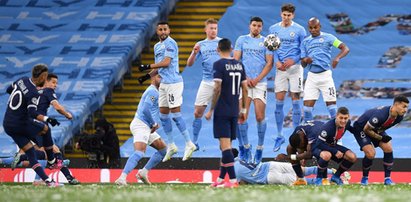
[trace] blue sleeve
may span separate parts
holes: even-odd
[[[279,60],[279,57],[277,51],[272,51],[274,59],[273,64],[274,62],[274,66],[277,61],[278,61],[282,62]]]
[[[244,37],[240,36],[237,40],[235,44],[234,52],[235,51],[242,51],[243,47]]]
[[[380,113],[374,113],[373,116],[371,116],[369,120],[368,119],[368,123],[373,127],[376,128],[381,126],[385,120],[384,117],[381,116]]]
[[[142,108],[143,106],[143,111],[144,117],[146,117],[147,118],[150,125],[150,128],[155,122],[153,118],[152,115],[150,108],[151,110],[151,106],[148,102],[144,102]]]
[[[168,43],[165,43],[165,53],[164,57],[175,58],[178,53],[176,52],[178,51],[176,47],[176,44],[170,42],[166,42]]]
[[[29,95],[25,96],[24,96],[26,100],[27,106],[28,114],[30,118],[36,119],[39,114],[37,111],[37,107],[40,97],[38,93],[31,93],[33,92],[27,94]]]
[[[246,76],[244,65],[241,63],[239,63],[243,66],[243,70],[241,72],[241,82],[245,80],[246,80],[247,77]]]
[[[301,54],[300,57],[303,58],[307,57],[307,54],[305,46],[306,46],[307,41],[302,41],[300,47]]]
[[[53,89],[49,89],[45,92],[47,92],[46,95],[49,102],[50,100],[50,102],[54,100],[57,100],[57,97]]]
[[[213,64],[214,76],[215,79],[221,79],[222,81],[223,77],[223,72],[222,72],[220,67],[219,69],[219,61],[218,61]]]

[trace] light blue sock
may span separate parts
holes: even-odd
[[[317,166],[312,166],[310,167],[305,167],[305,169],[304,176],[308,176],[313,174],[316,175],[318,170]]]
[[[334,119],[336,117],[337,109],[337,105],[333,104],[328,106],[327,107],[331,117],[331,119]]]
[[[316,181],[316,178],[306,178],[307,184],[310,185],[314,185]]]
[[[166,154],[166,150],[168,150],[165,148],[163,149],[158,151],[153,154],[147,163],[144,167],[145,169],[150,170],[160,163]]]
[[[243,144],[245,145],[249,144],[248,137],[248,122],[244,122],[243,124],[238,124],[239,129],[240,133],[240,134],[242,137]]]
[[[237,126],[236,130],[237,134],[236,134],[239,146],[243,146],[244,144],[243,139],[240,132],[239,128],[239,124],[237,124]]]
[[[198,142],[199,134],[202,127],[202,119],[200,118],[195,118],[193,121],[193,142],[196,143]]]
[[[172,118],[175,123],[176,123],[177,127],[183,136],[185,140],[186,143],[191,141],[189,132],[188,131],[186,127],[186,125],[182,117],[182,114],[179,112],[175,112],[177,113],[171,113]]]
[[[284,101],[277,100],[276,103],[275,115],[276,123],[277,128],[278,136],[282,136],[282,132],[284,120],[284,113],[283,109],[284,105]]]
[[[301,118],[301,112],[300,101],[298,100],[293,100],[292,103],[292,111],[293,115],[292,113],[293,126],[294,128],[298,126],[299,124],[300,126]]]
[[[174,140],[172,132],[172,126],[171,119],[169,115],[170,114],[164,114],[160,113],[160,118],[163,129],[167,136],[168,142],[168,144],[174,144]]]
[[[7,158],[0,158],[0,164],[7,165],[11,165],[14,160],[14,157],[9,157]]]
[[[327,170],[327,174],[334,174],[332,170],[333,169],[328,168]]]
[[[43,169],[46,167],[47,163],[47,161],[45,160],[38,160],[38,161]],[[35,180],[40,180],[41,179],[39,175],[36,174],[35,176]]]
[[[133,154],[129,157],[123,170],[122,173],[129,174],[137,165],[140,159],[144,156],[144,152],[136,150],[135,150]]]
[[[267,126],[266,121],[264,120],[260,122],[257,122],[258,138],[258,146],[263,146],[264,144],[265,134]]]
[[[304,122],[307,122],[313,120],[313,116],[312,111],[313,111],[313,107],[304,106],[303,108],[304,110]]]

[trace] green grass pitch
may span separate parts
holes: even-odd
[[[329,186],[315,187],[317,186],[302,186],[266,185],[244,185],[234,189],[212,188],[208,185],[196,184],[156,184],[149,186],[141,184],[133,184],[121,187],[111,184],[84,184],[76,186],[65,185],[63,187],[51,188],[43,186],[34,186],[30,184],[0,184],[0,201],[33,201],[90,201],[97,202],[104,201],[139,202],[146,201],[151,202],[155,201],[166,202],[181,202],[185,201],[194,202],[210,202],[231,201],[235,202],[244,201],[262,202],[269,201],[285,201],[289,202],[302,201],[329,201],[334,202],[347,201],[352,202],[411,201],[411,185],[405,184],[400,184],[392,186],[376,185],[371,185],[364,187],[359,185]]]

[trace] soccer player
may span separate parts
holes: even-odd
[[[205,27],[206,39],[203,40],[196,43],[187,61],[187,65],[188,67],[192,66],[197,59],[201,58],[203,71],[203,77],[199,89],[198,89],[195,103],[194,120],[192,125],[193,127],[193,141],[197,148],[195,149],[199,150],[198,139],[199,135],[202,125],[202,118],[207,107],[212,98],[214,86],[213,77],[213,66],[214,62],[220,59],[217,50],[218,42],[221,38],[217,37],[218,29],[218,21],[212,18],[210,18],[205,21]]]
[[[156,31],[160,41],[154,45],[155,64],[140,65],[139,70],[141,71],[155,69],[161,77],[161,82],[159,88],[159,96],[160,118],[164,131],[168,138],[168,145],[167,152],[162,162],[168,161],[178,150],[178,149],[174,142],[171,119],[175,122],[178,128],[185,140],[186,144],[183,159],[183,161],[188,160],[191,156],[196,147],[192,142],[181,113],[181,105],[183,101],[182,95],[184,86],[182,77],[179,72],[178,55],[178,47],[176,41],[170,37],[170,29],[167,22],[159,22]]]
[[[363,174],[361,182],[362,185],[368,185],[368,178],[370,169],[376,152],[374,147],[380,147],[384,153],[383,162],[385,176],[384,185],[390,185],[394,184],[390,177],[393,165],[393,150],[391,142],[392,137],[388,135],[385,131],[402,121],[409,106],[409,102],[408,98],[402,95],[397,95],[394,99],[392,106],[384,106],[368,110],[358,118],[358,120],[354,122],[354,135],[358,143],[365,155],[362,162]]]
[[[332,75],[331,67],[335,69],[340,60],[349,53],[349,48],[341,41],[331,34],[319,31],[321,30],[320,20],[314,17],[309,19],[308,24],[309,31],[311,35],[304,39],[301,45],[301,63],[303,67],[308,67],[309,71],[307,77],[304,89],[304,121],[312,120],[313,118],[312,112],[315,103],[319,96],[320,90],[332,119],[335,118],[337,109],[336,100],[336,91]],[[333,46],[340,49],[340,51],[336,57],[331,61],[331,50]]]
[[[235,174],[234,167],[234,156],[231,147],[231,141],[236,139],[237,123],[243,123],[246,119],[246,111],[245,107],[247,95],[247,84],[245,72],[242,64],[230,56],[232,48],[231,47],[231,43],[229,39],[221,39],[218,44],[218,51],[221,59],[215,62],[213,66],[214,74],[214,90],[212,104],[205,118],[209,121],[215,110],[213,121],[213,128],[214,138],[219,139],[220,147],[222,152],[222,156],[219,176],[212,186],[237,187],[238,185]],[[242,108],[241,112],[239,109],[239,102],[240,88],[242,91],[243,98],[241,102]],[[227,172],[229,176],[229,182],[224,183],[224,179]]]
[[[248,96],[245,108],[248,113],[252,100],[254,105],[257,124],[258,138],[258,143],[254,158],[254,163],[259,164],[262,159],[263,148],[266,129],[267,125],[265,119],[265,114],[267,90],[267,82],[266,75],[272,70],[272,56],[271,51],[268,51],[263,45],[265,37],[260,34],[263,26],[263,20],[259,17],[252,17],[249,26],[249,34],[241,36],[236,41],[234,52],[234,59],[239,61],[241,60],[244,66],[247,77],[248,92]],[[248,137],[247,132],[249,123],[245,122],[239,125],[239,135],[238,135],[240,155],[247,162],[251,162],[252,158],[251,151],[251,146],[248,141]]]
[[[152,77],[151,85],[146,89],[137,108],[135,116],[130,125],[130,131],[132,132],[135,152],[129,157],[120,177],[114,182],[119,185],[127,185],[127,176],[137,165],[140,159],[143,157],[148,144],[149,145],[157,150],[149,160],[143,169],[138,170],[136,177],[145,183],[150,184],[148,177],[148,171],[157,165],[163,159],[166,154],[166,145],[159,135],[156,131],[159,127],[157,122],[158,118],[158,104],[159,94],[158,89],[160,84],[161,78],[159,75]]]
[[[39,100],[39,94],[36,87],[42,87],[48,75],[48,69],[46,65],[42,64],[37,64],[32,69],[32,77],[23,77],[12,83],[12,85],[7,88],[7,91],[10,95],[3,123],[4,130],[27,155],[30,162],[30,166],[41,178],[47,185],[52,187],[59,186],[59,184],[55,182],[47,176],[43,169],[38,162],[34,147],[30,140],[35,140],[35,133],[30,130],[31,123],[29,119],[35,119],[40,122],[42,121],[47,122],[54,126],[58,124],[58,120],[42,115],[37,111],[37,107]],[[47,154],[54,157],[51,163],[57,163],[57,162],[53,155],[49,154],[51,152],[49,149]],[[53,144],[51,138],[46,140],[51,141],[51,145]],[[46,124],[44,130],[48,130]]]
[[[296,127],[300,124],[301,118],[300,95],[303,89],[302,83],[303,79],[303,69],[300,64],[300,45],[306,35],[305,28],[293,21],[295,14],[295,6],[292,4],[284,4],[281,8],[281,15],[282,21],[272,25],[269,29],[269,33],[277,35],[281,41],[281,45],[279,49],[273,52],[274,56],[274,63],[276,68],[275,83],[276,105],[275,114],[277,129],[277,137],[275,140],[273,151],[275,152],[279,150],[285,141],[285,139],[282,133],[284,120],[284,100],[287,92],[290,91],[292,102],[292,114],[293,126]]]
[[[348,170],[355,162],[357,158],[355,154],[349,149],[336,143],[340,140],[346,131],[347,130],[353,133],[353,130],[350,124],[351,122],[349,119],[349,110],[345,107],[340,107],[337,111],[336,118],[330,120],[323,125],[321,127],[318,131],[318,137],[312,150],[313,155],[317,158],[318,168],[317,178],[316,181],[316,185],[329,185],[330,183],[327,178],[327,167],[330,160],[332,160],[340,164],[337,170],[331,178],[331,182],[337,183],[335,184],[339,185],[343,185],[343,182],[340,177],[342,173]]]
[[[316,140],[318,135],[316,132],[324,123],[320,121],[309,121],[304,123],[299,126],[297,126],[289,138],[289,144],[287,147],[287,160],[291,163],[294,170],[297,176],[297,180],[295,181],[294,185],[306,185],[307,181],[304,179],[304,175],[301,169],[301,165],[299,161],[312,158],[312,152],[311,154],[312,145]]]

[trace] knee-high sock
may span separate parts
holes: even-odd
[[[166,150],[168,150],[165,148],[161,150],[159,150],[153,154],[147,163],[144,167],[145,169],[150,170],[160,163],[166,154]]]
[[[370,169],[372,165],[373,161],[373,159],[370,159],[365,156],[362,161],[363,176],[366,177],[368,177]]]
[[[35,149],[36,156],[38,160],[45,160],[46,158],[45,152],[40,150],[37,150]],[[20,162],[22,161],[26,161],[28,160],[28,156],[25,154],[21,154],[20,157]]]
[[[127,174],[129,174],[137,165],[139,161],[144,155],[145,154],[141,151],[135,150],[133,154],[129,157],[123,170],[122,173]]]
[[[292,113],[293,126],[294,128],[298,126],[299,124],[300,126],[301,118],[301,112],[300,101],[298,100],[293,100],[292,103],[292,111],[293,115]]]
[[[304,122],[310,121],[313,120],[313,116],[312,111],[313,113],[313,107],[304,106],[303,108],[304,112]]]
[[[275,115],[276,123],[277,128],[278,136],[282,136],[282,132],[284,119],[284,113],[283,109],[284,105],[284,101],[281,101],[277,100],[276,103]]]
[[[264,144],[265,135],[266,131],[267,125],[265,120],[264,120],[260,122],[257,122],[258,139],[258,146],[263,146]]]
[[[238,124],[240,134],[242,138],[243,144],[244,145],[245,145],[249,144],[248,137],[248,122],[244,122],[243,124]]]
[[[344,159],[341,163],[339,167],[334,175],[337,176],[341,176],[341,174],[348,170],[353,164],[353,163],[349,161]]]
[[[230,180],[235,179],[236,179],[236,177],[234,167],[234,156],[232,152],[232,149],[229,149],[222,151],[222,167],[225,167],[227,173],[228,173]]]
[[[191,142],[190,136],[188,131],[186,127],[186,125],[182,117],[182,114],[179,112],[175,113],[171,113],[173,121],[176,123],[177,127],[183,136],[185,140],[186,143]]]
[[[384,152],[383,161],[385,177],[390,177],[393,165],[393,152],[389,152],[389,153]]]
[[[239,125],[240,124],[237,124],[237,128],[236,132],[237,132],[236,136],[238,141],[239,146],[244,146],[244,144],[242,136],[240,132]]]
[[[337,105],[333,104],[328,106],[327,107],[330,114],[331,119],[335,118],[336,117],[337,109]]]
[[[326,178],[327,176],[327,171],[328,161],[326,161],[320,157],[318,161],[318,167],[317,174],[317,178]]]
[[[53,161],[55,157],[54,155],[53,148],[53,143],[54,145],[52,138],[50,130],[52,129],[49,129],[47,133],[42,136],[43,140],[43,145],[45,149],[47,157],[47,159],[49,162]]]
[[[303,178],[304,176],[301,166],[298,162],[297,164],[292,164],[292,167],[296,174],[298,178]]]
[[[44,170],[41,166],[37,159],[37,158],[34,147],[33,147],[25,151],[25,152],[28,157],[30,167],[40,176],[42,180],[46,181],[48,178],[48,177],[44,171]]]
[[[160,118],[163,129],[167,136],[168,144],[174,144],[174,140],[172,132],[172,126],[171,119],[169,114],[164,114],[160,113]]]
[[[199,134],[202,127],[202,119],[200,118],[195,118],[193,121],[192,128],[193,126],[193,142],[196,143],[198,142]]]

